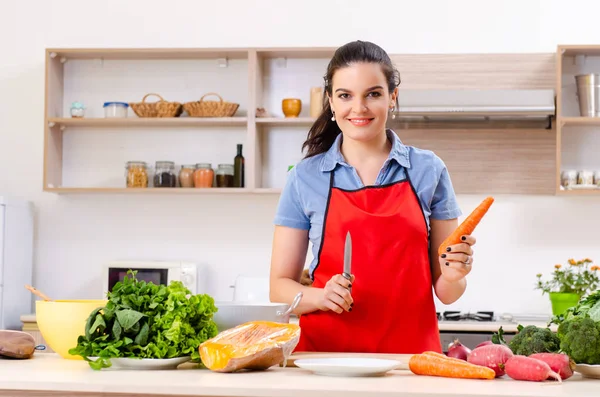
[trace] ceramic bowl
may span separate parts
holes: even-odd
[[[94,309],[105,306],[107,302],[106,300],[62,300],[48,301],[38,300],[36,303],[36,319],[39,330],[47,345],[58,354],[65,359],[83,359],[79,356],[73,356],[68,353],[69,349],[76,347],[78,336],[84,335],[86,322],[89,316]]]
[[[292,98],[287,98],[282,100],[282,110],[286,118],[298,117],[301,111],[302,107],[302,103],[300,99]]]

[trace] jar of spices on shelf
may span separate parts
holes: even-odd
[[[170,187],[172,188],[177,186],[177,177],[175,173],[175,167],[174,162],[170,161],[156,161],[155,166],[154,183],[154,187]]]
[[[216,173],[216,177],[217,187],[234,187],[234,166],[231,164],[219,164]]]
[[[179,174],[179,182],[181,187],[184,188],[190,188],[194,187],[194,176],[195,166],[193,165],[182,165]]]
[[[142,161],[130,161],[126,163],[126,184],[127,188],[148,188],[148,177],[147,164]]]
[[[212,188],[214,179],[214,171],[210,163],[198,163],[194,172],[194,177],[193,175],[194,183],[194,188]]]

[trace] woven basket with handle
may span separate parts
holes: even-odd
[[[239,107],[239,104],[223,101],[222,97],[215,93],[208,93],[201,97],[199,101],[189,102],[184,103],[183,107],[190,117],[232,117],[236,112]],[[203,99],[210,95],[214,95],[218,97],[220,101],[207,101]]]
[[[144,96],[141,102],[129,104],[138,117],[178,117],[182,114],[183,110],[182,104],[178,102],[169,102],[164,100],[159,94],[149,93]],[[157,96],[160,100],[156,102],[146,102],[146,98],[152,95]]]

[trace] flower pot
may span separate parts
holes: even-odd
[[[555,315],[559,315],[565,312],[569,308],[575,306],[579,302],[580,298],[579,294],[571,293],[558,293],[554,292],[549,294],[551,302],[553,314]]]

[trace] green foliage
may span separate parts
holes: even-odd
[[[188,356],[195,362],[200,362],[198,347],[202,342],[216,336],[218,330],[212,316],[217,310],[212,297],[205,294],[191,295],[190,291],[180,282],[171,282],[169,286],[154,284],[150,282],[138,281],[135,277],[136,272],[129,271],[122,282],[118,282],[108,294],[108,301],[105,307],[96,309],[88,316],[84,335],[79,336],[77,346],[69,350],[70,354],[82,356],[94,370],[111,367],[110,358],[120,357],[161,359]]]

